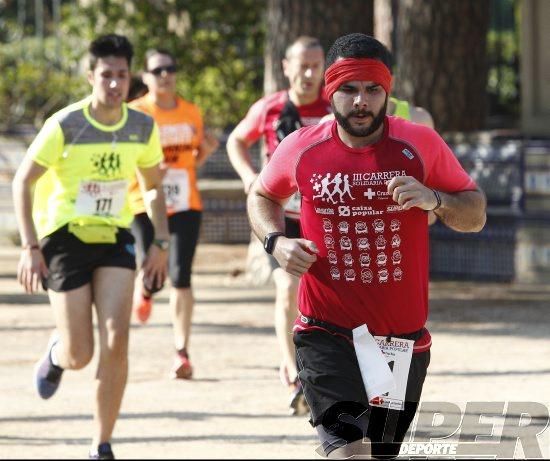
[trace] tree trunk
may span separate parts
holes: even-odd
[[[431,111],[438,131],[469,131],[483,129],[486,118],[488,101],[486,90],[488,70],[486,43],[490,14],[490,2],[485,0],[401,0],[399,7],[395,78],[395,91],[398,96]]]
[[[288,87],[288,81],[283,75],[281,63],[286,47],[301,35],[309,35],[317,38],[321,41],[326,53],[336,38],[349,33],[358,32],[373,35],[373,0],[350,0],[346,2],[340,2],[332,0],[268,0],[266,44],[264,54],[265,58],[264,91],[268,94]]]
[[[381,42],[392,52],[393,46],[394,24],[394,15],[392,6],[393,0],[374,0],[374,37]]]

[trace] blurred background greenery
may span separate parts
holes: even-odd
[[[32,124],[37,128],[48,115],[87,93],[89,89],[83,78],[85,70],[85,50],[90,40],[100,34],[113,31],[127,35],[135,47],[134,72],[142,69],[144,51],[152,47],[166,48],[177,56],[179,67],[179,92],[202,108],[210,127],[226,129],[239,121],[250,105],[263,94],[265,48],[277,37],[267,36],[266,18],[269,8],[283,6],[284,1],[256,0],[16,0],[0,0],[0,130],[8,130],[20,124]],[[487,0],[490,4],[490,25],[487,34],[488,73],[479,77],[487,79],[488,125],[515,126],[519,117],[519,64],[518,0]],[[400,1],[387,0],[395,12]],[[354,0],[360,5],[373,5],[372,1]],[[414,0],[426,6],[431,0]],[[430,101],[419,101],[430,109]]]

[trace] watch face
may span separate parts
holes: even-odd
[[[160,239],[154,241],[155,245],[157,245],[160,249],[164,250],[168,250],[169,246],[169,241],[165,240],[160,240]]]

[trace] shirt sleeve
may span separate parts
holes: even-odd
[[[64,137],[60,126],[58,122],[55,118],[50,118],[45,123],[40,131],[29,147],[27,153],[38,164],[46,168],[50,168],[60,159],[63,153]]]
[[[252,144],[262,137],[265,127],[265,123],[266,105],[264,99],[260,99],[251,106],[245,117],[237,126],[234,130],[234,132],[238,138],[243,139]]]
[[[267,192],[275,197],[283,199],[287,198],[294,194],[298,189],[296,181],[296,168],[298,157],[301,152],[301,150],[297,144],[299,130],[287,136],[277,147],[269,162],[264,167],[260,173],[259,178],[260,183]]]
[[[139,168],[149,168],[154,166],[160,163],[163,159],[163,153],[160,141],[159,129],[156,123],[154,123],[149,141],[138,159],[137,164]]]
[[[477,189],[476,183],[463,168],[452,151],[442,138],[433,130],[426,128],[431,133],[429,147],[425,151],[430,155],[424,155],[424,159],[426,170],[425,185],[428,187],[450,193]]]

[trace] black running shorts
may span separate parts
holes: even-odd
[[[369,405],[356,356],[351,338],[351,331],[346,335],[334,334],[320,330],[307,330],[295,333],[294,338],[299,376],[303,387],[305,397],[311,411],[311,424],[316,427],[323,450],[326,456],[334,449],[367,436],[371,440],[372,455],[395,457],[399,452],[399,446],[414,417],[431,356],[429,351],[413,355],[410,368],[406,392],[405,411],[389,410]],[[350,421],[355,419],[354,424],[342,422],[341,414],[347,414]]]
[[[42,281],[44,289],[50,289],[57,292],[66,292],[83,286],[91,282],[94,270],[100,267],[120,267],[135,270],[136,266],[135,257],[134,238],[128,229],[119,228],[116,243],[84,243],[73,234],[68,231],[68,226],[64,226],[41,240],[40,244],[49,272],[48,277]]]
[[[170,238],[169,263],[169,276],[172,286],[178,288],[189,288],[191,285],[191,276],[192,264],[199,237],[202,212],[195,210],[190,210],[172,214],[168,219]],[[136,242],[138,261],[141,263],[143,259],[154,239],[154,228],[149,217],[146,213],[141,213],[134,216],[134,220],[132,224],[132,232],[136,238]],[[163,288],[150,290],[152,292],[160,291]]]

